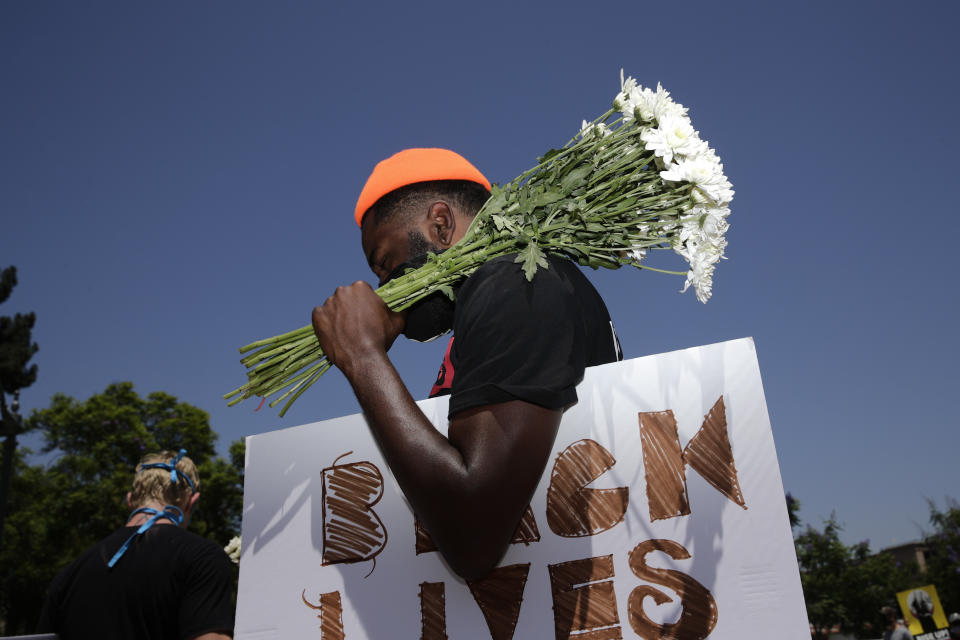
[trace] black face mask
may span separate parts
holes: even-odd
[[[403,334],[408,339],[420,342],[429,342],[452,330],[455,306],[453,301],[443,293],[438,291],[428,296],[407,309]],[[419,268],[427,262],[427,254],[423,253],[397,267],[381,282],[380,286],[402,275],[408,270]]]

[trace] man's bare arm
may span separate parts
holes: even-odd
[[[448,440],[437,431],[418,408],[386,354],[403,325],[402,315],[391,313],[366,282],[340,288],[324,305],[313,310],[313,323],[321,344],[330,359],[348,378],[388,464],[419,518],[423,521],[437,546],[454,571],[466,578],[481,578],[498,564],[544,470],[559,426],[561,413],[518,400],[461,411],[450,422]]]

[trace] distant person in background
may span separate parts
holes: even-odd
[[[950,614],[948,621],[949,623],[950,638],[953,640],[960,640],[960,613],[955,612]]]
[[[125,498],[132,511],[126,524],[86,551],[55,578],[49,588],[37,632],[55,632],[64,640],[75,638],[175,640],[230,640],[234,621],[233,567],[220,545],[185,530],[199,498],[200,480],[194,463],[181,451],[177,453],[166,451],[145,456],[137,466],[131,490]]]
[[[881,609],[881,613],[886,623],[886,628],[883,634],[883,640],[913,640],[913,636],[905,625],[898,619],[897,610],[890,606],[886,606]]]

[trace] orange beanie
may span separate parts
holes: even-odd
[[[482,173],[463,157],[452,151],[439,148],[415,148],[401,151],[378,163],[364,185],[356,205],[355,218],[358,225],[362,225],[362,219],[367,210],[381,197],[403,186],[420,182],[439,180],[463,180],[475,182],[482,185],[489,191],[492,187]]]

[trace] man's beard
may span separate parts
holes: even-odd
[[[453,328],[455,302],[439,291],[431,294],[407,309],[403,334],[409,339],[420,342],[428,342],[448,332]],[[408,235],[408,255],[412,256],[411,259],[395,268],[380,285],[403,275],[408,269],[416,269],[426,263],[428,251],[438,255],[445,250],[431,243],[418,230],[411,230]]]

